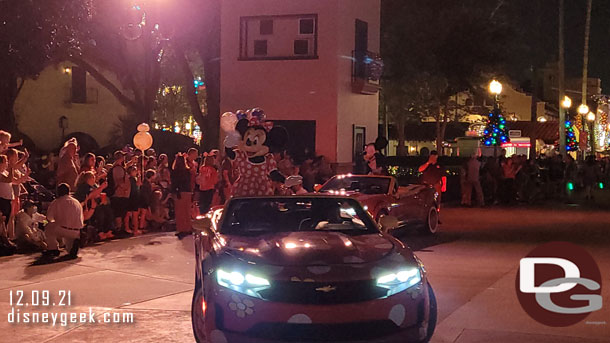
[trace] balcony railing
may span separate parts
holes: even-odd
[[[380,80],[383,73],[384,66],[383,61],[380,55],[376,53],[368,51],[358,51],[356,50],[352,52],[352,59],[353,63],[352,70],[352,88],[354,93],[365,94],[376,94],[380,88]]]

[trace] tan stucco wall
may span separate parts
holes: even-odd
[[[87,88],[97,89],[97,104],[70,104],[71,75],[64,72],[64,67],[72,65],[68,63],[60,63],[44,69],[36,80],[26,80],[15,104],[15,110],[18,128],[32,139],[40,150],[51,150],[57,148],[61,143],[61,130],[59,126],[59,119],[62,115],[67,117],[69,127],[65,130],[66,135],[75,132],[84,132],[94,137],[101,147],[110,144],[110,136],[118,117],[127,113],[125,109],[112,94],[87,74]]]
[[[508,86],[504,86],[500,99],[502,108],[505,117],[510,117],[514,113],[520,121],[528,121],[531,117],[531,113],[532,97],[525,94],[519,92]]]

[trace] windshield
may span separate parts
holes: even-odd
[[[342,191],[340,190],[359,192],[365,194],[387,194],[389,189],[391,178],[358,176],[335,176],[324,185],[319,192]]]
[[[340,198],[311,198],[297,197],[289,198],[233,199],[227,209],[219,233],[231,235],[254,236],[282,232],[317,231],[335,231],[350,235],[370,234],[378,231],[378,228],[356,200]]]

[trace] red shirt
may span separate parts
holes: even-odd
[[[197,182],[199,185],[199,190],[204,191],[214,189],[216,184],[218,180],[218,173],[215,167],[209,166],[201,166],[199,170],[199,174],[197,178]]]

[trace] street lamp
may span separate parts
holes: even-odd
[[[489,85],[489,92],[495,95],[499,95],[502,91],[502,84],[496,80],[495,79],[491,81]]]
[[[494,150],[494,157],[497,157],[497,147],[510,141],[508,137],[506,126],[506,120],[502,116],[499,106],[499,96],[502,91],[502,84],[494,79],[489,84],[488,89],[490,93],[494,95],[494,107],[489,115],[486,127],[485,126],[483,141],[486,146],[493,146]]]
[[[494,95],[494,109],[498,109],[499,107],[499,95],[501,94],[503,86],[500,82],[494,79],[490,83],[488,89],[489,87],[489,92]]]
[[[584,116],[585,115],[590,112],[588,106],[584,104],[581,104],[578,108],[578,113]]]
[[[591,122],[595,121],[596,117],[594,113],[593,112],[589,112],[587,115],[587,119],[590,123]]]
[[[568,109],[570,108],[572,104],[572,100],[567,96],[566,95],[562,101],[562,107],[566,109]]]
[[[572,148],[567,146],[567,139],[572,140],[568,137],[569,133],[566,132],[566,128],[570,128],[571,126],[569,113],[569,109],[572,104],[572,100],[568,96],[564,94],[563,100],[560,101],[559,120],[559,139],[560,155],[565,156],[566,152]]]

